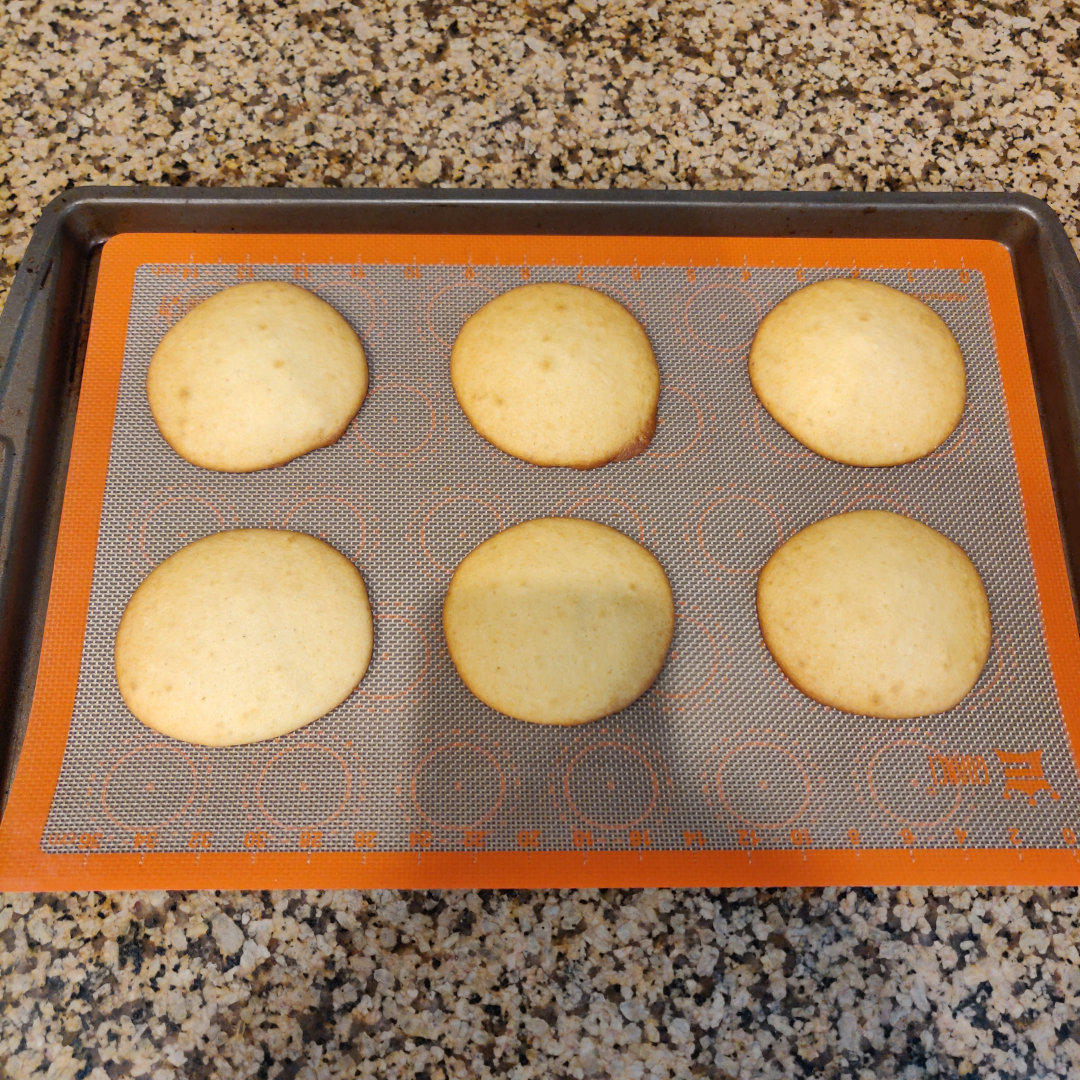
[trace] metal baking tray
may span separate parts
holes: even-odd
[[[519,191],[86,188],[65,192],[46,208],[34,231],[0,319],[0,762],[5,803],[28,719],[36,675],[100,250],[105,241],[119,233],[417,233],[896,238],[994,240],[1006,247],[1012,261],[1076,608],[1080,567],[1080,267],[1061,223],[1043,202],[1024,195],[1004,193],[783,193],[650,191]]]

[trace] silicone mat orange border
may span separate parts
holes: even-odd
[[[834,267],[857,275],[861,268],[946,268],[981,272],[986,284],[1050,660],[1076,765],[1080,758],[1080,646],[1009,251],[995,242],[972,240],[876,240],[628,236],[262,235],[121,234],[104,245],[63,506],[37,683],[30,720],[0,835],[0,888],[33,890],[139,888],[412,888],[681,886],[888,884],[1080,884],[1080,821],[1069,848],[1026,848],[1020,829],[1008,830],[997,849],[920,849],[916,844],[889,849],[494,852],[218,853],[95,853],[92,836],[72,838],[76,852],[44,852],[40,845],[62,760],[76,691],[135,271],[143,264],[167,266],[179,276],[196,275],[200,261],[293,265],[301,277],[303,263],[521,266],[523,279],[535,265],[617,265],[701,267],[711,265],[754,267]]]

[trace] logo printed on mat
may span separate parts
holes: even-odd
[[[1061,798],[1043,774],[1042,757],[1043,752],[1041,748],[1025,752],[1010,752],[995,748],[993,752],[999,759],[1003,767],[1004,782],[1003,799],[1011,800],[1016,793],[1025,796],[1030,807],[1038,805],[1038,795],[1045,792],[1052,801]]]
[[[963,753],[959,754],[934,754],[928,755],[931,783],[941,786],[987,786],[990,782],[989,768],[984,755],[976,753]]]

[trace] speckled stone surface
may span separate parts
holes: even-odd
[[[566,1078],[777,1077],[1070,1076],[1080,1071],[1080,965],[1076,929],[1080,906],[1077,895],[1024,891],[738,890],[494,893],[115,894],[8,898],[0,910],[0,954],[4,966],[0,1058],[11,1077],[295,1077],[304,1080],[357,1076]]]
[[[5,295],[34,223],[51,196],[77,183],[162,184],[1018,190],[1047,199],[1080,251],[1080,15],[1074,3],[608,2],[397,2],[273,4],[262,0],[10,2],[0,10],[0,299]],[[884,889],[484,893],[134,893],[0,897],[0,1076],[17,1078],[442,1077],[1062,1077],[1080,1074],[1080,897],[1077,890]]]

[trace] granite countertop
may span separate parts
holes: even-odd
[[[0,253],[0,296],[5,296],[33,225],[51,196],[75,184],[140,184],[916,190],[1012,190],[1045,198],[1080,248],[1080,16],[1065,3],[752,3],[680,2],[455,3],[436,0],[278,6],[231,0],[195,5],[13,0],[0,11]],[[876,889],[402,893],[128,893],[0,897],[0,1075],[20,1078],[421,1077],[1063,1076],[1080,1074],[1080,893],[1075,889]]]

